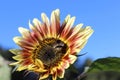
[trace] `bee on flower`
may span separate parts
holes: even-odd
[[[28,71],[32,71],[39,74],[40,75],[39,80],[45,79],[49,77],[50,76],[52,76],[52,80],[57,80],[57,77],[62,78],[64,77],[65,69],[66,69],[77,60],[77,56],[76,56],[84,46],[89,38],[93,32],[93,30],[88,26],[84,28],[82,28],[83,24],[79,24],[73,27],[74,21],[75,21],[75,17],[71,17],[70,15],[67,16],[62,24],[60,22],[60,12],[58,8],[51,13],[50,21],[48,18],[45,13],[43,13],[41,14],[42,22],[40,22],[37,18],[33,19],[33,23],[31,24],[29,21],[29,26],[31,30],[21,27],[18,29],[22,36],[18,36],[13,38],[14,42],[20,46],[20,49],[10,49],[10,51],[16,55],[12,57],[17,61],[15,62],[10,64],[17,66],[17,71],[28,70]]]

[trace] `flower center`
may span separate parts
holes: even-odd
[[[63,41],[57,39],[51,38],[47,38],[49,39],[44,39],[44,40],[40,42],[40,46],[41,46],[38,51],[37,54],[37,56],[36,57],[42,61],[45,66],[49,67],[53,65],[57,65],[55,64],[58,63],[67,51],[68,49],[67,43],[66,45]]]

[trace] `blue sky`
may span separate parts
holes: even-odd
[[[101,58],[111,56],[116,56],[120,57],[120,0],[63,0],[65,1],[59,0],[0,0],[0,43],[1,46],[8,49],[11,48],[18,48],[18,46],[13,42],[12,38],[15,36],[19,36],[20,34],[18,31],[18,27],[22,26],[26,28],[28,28],[28,21],[31,20],[32,22],[33,18],[37,18],[40,19],[40,15],[43,11],[44,12],[50,17],[51,11],[56,9],[59,8],[61,13],[60,15],[61,17],[61,21],[63,21],[63,20],[67,14],[71,14],[71,16],[76,16],[76,19],[75,24],[82,23],[84,23],[84,26],[92,26],[93,30],[94,28],[94,33],[90,38],[87,44],[83,50],[82,50],[81,54],[87,52],[89,52],[87,54],[80,58],[90,57],[94,60],[98,58]]]

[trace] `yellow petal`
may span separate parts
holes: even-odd
[[[69,62],[72,64],[76,61],[77,57],[73,55],[69,55]]]
[[[80,24],[76,25],[74,29],[74,31],[78,32],[81,28],[83,25],[81,22]]]
[[[22,37],[17,37],[19,36],[15,37],[14,36],[13,40],[16,44],[21,45],[20,41],[24,40],[23,39]]]
[[[34,70],[35,69],[35,65],[31,64],[29,65],[28,66],[28,70]]]
[[[56,67],[52,67],[50,70],[50,74],[54,74],[57,70],[58,66],[54,66]]]
[[[21,27],[18,28],[18,29],[21,34],[22,34],[23,38],[25,38],[30,35],[30,33],[28,29]]]
[[[20,55],[15,55],[17,56],[13,56],[13,59],[17,60],[21,60],[22,58],[22,56]]]
[[[44,68],[44,66],[42,62],[43,61],[38,60],[40,59],[35,59],[36,63],[34,63],[40,67],[40,68]]]
[[[49,75],[49,73],[48,72],[40,74],[40,76],[39,80],[41,80],[47,78]]]
[[[43,21],[47,26],[48,27],[50,27],[49,19],[48,18],[44,12],[43,14],[42,12],[41,17]]]
[[[59,78],[63,78],[64,76],[65,70],[63,69],[59,69],[58,71],[57,69],[57,74]]]
[[[35,26],[34,26],[30,23],[30,19],[29,21],[29,27],[31,30],[35,30]]]
[[[19,65],[16,71],[21,71],[27,69],[28,66]]]
[[[60,27],[60,16],[59,18],[60,13],[59,9],[54,10],[51,14],[51,19],[49,20],[51,20],[50,33],[49,32],[50,36],[51,36],[56,38],[58,35]]]
[[[78,25],[74,27],[72,35],[73,35],[79,32],[81,28],[83,25],[84,24],[78,24]]]
[[[43,32],[47,32],[44,34],[48,36],[48,37],[52,36],[49,34],[51,34],[50,29],[50,22],[48,18],[45,13],[42,13],[41,16],[42,19],[44,24],[45,24],[45,26],[46,30]]]
[[[52,31],[51,32],[51,36],[56,37],[57,32],[56,29],[56,17],[55,12],[54,10],[51,14],[51,26],[50,26]]]
[[[20,63],[21,62],[15,62],[8,64],[10,65],[13,66],[11,65],[16,65]]]
[[[36,26],[39,31],[39,32],[42,36],[39,37],[44,38],[45,38],[47,33],[45,24],[42,24],[39,20],[35,18],[33,21],[34,25]],[[37,32],[34,33],[39,34]]]
[[[69,19],[65,27],[65,29],[71,29],[72,25],[73,26],[75,19],[75,17],[73,17]]]
[[[82,49],[85,45],[87,42],[88,41],[85,41],[79,46],[79,50],[75,52],[77,52],[78,53],[80,49]]]
[[[81,29],[79,34],[77,35],[82,35],[81,38],[88,39],[91,35],[93,32],[93,31],[90,26],[85,27],[87,28],[83,28]]]
[[[63,67],[61,68],[66,69],[70,66],[68,61],[64,59],[61,63],[60,65],[62,65],[59,67]]]
[[[48,70],[40,68],[33,71],[40,72],[40,73],[43,72],[47,72]]]
[[[40,26],[41,28],[41,22],[36,18],[33,19],[33,24],[36,26]]]
[[[70,19],[70,15],[67,15],[64,22],[67,23]]]
[[[57,80],[57,72],[55,72],[52,76],[52,80]]]
[[[16,55],[20,54],[21,50],[17,49],[10,49],[9,51],[14,54]]]
[[[66,37],[70,31],[72,26],[73,26],[75,19],[75,17],[73,17],[69,19],[65,26],[63,30],[62,29],[61,37],[66,39],[68,37]]]
[[[69,54],[75,55],[80,52],[83,47],[84,47],[87,42],[86,40],[83,42],[76,43],[76,45],[71,48],[71,53]]]
[[[56,24],[56,34],[58,37],[58,35],[60,31],[60,25],[61,27],[60,22],[60,13],[59,9],[57,9],[54,11],[55,15],[54,13],[55,17],[56,22],[55,20]]]
[[[83,25],[84,24],[79,24],[73,28],[73,31],[71,35],[70,34],[67,40],[71,39],[69,38],[74,38],[75,34],[76,36],[77,34],[80,30]]]
[[[29,28],[34,32],[32,33],[36,33],[35,34],[37,38],[37,39],[42,40],[42,37],[39,32],[38,27],[41,27],[39,26],[33,26],[30,22],[29,20]],[[33,34],[31,34],[32,38],[34,38]],[[36,24],[35,21],[34,23]],[[40,24],[40,23],[39,22],[39,24]]]
[[[34,45],[33,44],[26,41],[25,40],[24,42],[22,37],[14,37],[13,39],[15,43],[19,45],[20,47],[28,49],[33,49],[34,47],[33,48]],[[28,45],[29,45],[29,46],[28,47]]]
[[[82,32],[80,32],[79,34],[82,35],[82,36],[76,39],[74,39],[74,41],[70,45],[74,44],[75,45],[72,47],[73,50],[76,50],[76,49],[82,49],[87,42],[88,39],[91,35],[93,33],[93,30],[90,27],[86,27],[85,29],[82,29]],[[77,50],[77,52],[79,51]],[[74,48],[74,49],[73,48]]]
[[[84,39],[87,39],[92,35],[93,31],[89,25],[87,28],[86,26],[85,33],[86,35]]]
[[[25,40],[21,37],[18,36],[13,38],[14,42],[20,46],[24,46],[29,45],[31,48],[33,45],[33,43],[31,43]]]
[[[22,59],[22,56],[21,55],[18,55],[11,57],[16,60],[18,60]]]
[[[46,70],[40,67],[38,69],[38,66],[31,64],[29,65],[28,66],[28,70],[38,72],[39,73],[43,72],[47,72],[49,70]]]
[[[58,17],[60,15],[60,11],[61,10],[57,9],[56,8],[55,13]]]

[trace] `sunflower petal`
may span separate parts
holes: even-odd
[[[43,72],[47,72],[48,70],[40,68],[38,69],[32,68],[34,69],[29,69],[32,70],[36,72],[43,73]]]
[[[41,35],[45,35],[45,32],[41,22],[36,18],[34,18],[33,21],[33,23],[37,28]]]
[[[19,49],[10,49],[9,51],[14,54],[16,55],[20,54],[21,50]]]
[[[40,76],[39,80],[41,80],[47,78],[49,75],[49,73],[47,72],[40,74]]]
[[[57,78],[57,72],[55,72],[52,76],[52,80],[56,80]]]
[[[29,22],[29,28],[34,31],[35,29],[36,31],[36,26],[34,26],[30,23],[30,19]]]
[[[36,18],[34,18],[33,21],[34,26],[37,26],[35,27],[40,26],[41,26],[42,23]]]
[[[92,35],[93,31],[90,26],[87,26],[83,32],[81,33],[84,34],[82,38],[87,39]]]
[[[70,34],[67,40],[69,43],[69,39],[76,37],[74,36],[77,35],[78,32],[79,34],[81,27],[84,25],[82,24],[78,24],[78,25],[74,27],[71,35]]]
[[[41,16],[42,20],[44,24],[43,26],[45,27],[42,27],[46,30],[44,32],[46,33],[43,35],[47,35],[45,36],[50,37],[50,32],[51,34],[50,29],[50,22],[48,18],[45,13],[42,13]]]
[[[60,15],[60,11],[61,10],[57,9],[55,11],[56,16],[58,16]],[[59,17],[57,17],[57,18],[58,18]]]
[[[75,19],[75,17],[73,17],[69,19],[61,33],[61,37],[67,39],[68,37],[67,36],[70,31],[72,26],[73,26]]]
[[[21,60],[22,58],[22,56],[21,55],[18,55],[11,57],[16,60]]]
[[[59,78],[63,78],[64,76],[65,70],[63,69],[58,69],[57,72],[57,74]]]
[[[66,69],[70,66],[68,61],[64,59],[61,63],[62,64],[60,64],[63,69]]]
[[[23,39],[22,37],[17,37],[19,36],[15,37],[14,36],[13,40],[16,44],[21,45],[20,41],[24,40]]]
[[[73,25],[75,20],[75,17],[71,17],[73,18],[70,18],[70,21],[69,19],[65,27],[63,32],[68,33]]]
[[[30,34],[29,30],[25,28],[21,27],[18,28],[18,29],[21,34],[22,34],[23,38],[25,38],[29,36]]]
[[[49,19],[48,18],[44,12],[43,14],[42,12],[41,17],[43,21],[47,26],[48,27],[50,27]]]
[[[56,21],[55,16],[56,18],[55,13],[55,12],[54,10],[51,14],[51,28],[50,26],[51,30],[51,35],[55,37],[56,37],[56,32],[57,34],[56,29]]]
[[[23,59],[25,60],[21,62],[23,63],[20,63],[24,66],[27,66],[33,63],[32,60],[33,59],[28,58],[27,59]]]
[[[43,34],[42,33],[42,28],[41,30],[42,24],[37,18],[34,18],[33,22],[34,26],[30,24],[31,25],[29,25],[31,30],[33,30],[33,34],[34,32],[37,37],[37,39],[42,40],[43,35],[42,37]]]
[[[70,15],[67,15],[65,19],[64,23],[67,23],[70,19]]]
[[[54,13],[55,17],[56,27],[55,25],[56,29],[56,35],[58,35],[60,28],[60,13],[59,9],[56,9]]]
[[[73,55],[69,55],[69,60],[70,64],[72,64],[76,61],[77,57]]]
[[[39,36],[45,38],[47,36],[46,33],[47,35],[46,30],[46,25],[41,23],[38,19],[34,18],[33,22],[35,26],[36,26],[38,30],[40,35],[42,36]],[[36,35],[36,32],[35,33]]]
[[[24,38],[21,37],[14,37],[13,39],[15,43],[19,45],[21,47],[27,49],[33,49],[33,47],[32,43],[30,43],[22,39]]]
[[[12,66],[14,65],[17,65],[21,62],[14,62],[12,63],[8,64]]]
[[[37,64],[40,68],[44,68],[44,66],[42,62],[43,61],[41,61],[38,59],[36,59],[36,66]]]
[[[19,65],[16,71],[21,71],[27,69],[28,66]]]
[[[60,21],[59,17],[60,13],[59,9],[57,9],[51,13],[51,27],[50,25],[51,36],[55,37],[55,39],[58,35],[60,27]]]

